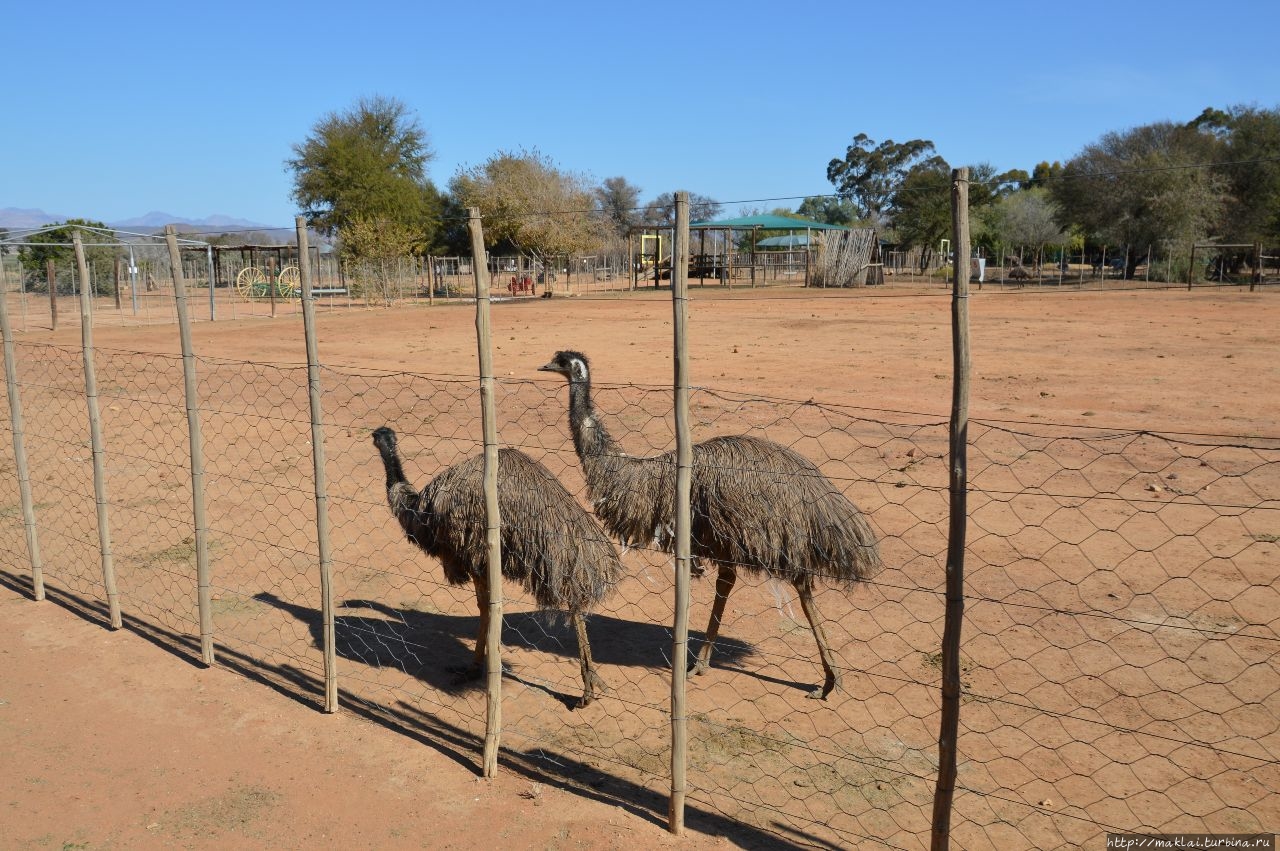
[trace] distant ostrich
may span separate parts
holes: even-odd
[[[515,449],[503,448],[498,451],[498,493],[501,518],[502,576],[525,587],[541,608],[567,610],[577,633],[584,691],[578,706],[586,706],[605,685],[595,671],[585,626],[585,614],[612,592],[623,573],[616,549],[596,522],[544,466]],[[490,599],[487,578],[488,551],[483,483],[483,456],[477,456],[442,471],[419,492],[405,479],[394,430],[383,426],[371,435],[384,463],[388,504],[412,543],[442,562],[446,580],[455,586],[473,582],[481,621],[475,648],[475,669],[484,671]]]
[[[871,576],[882,567],[874,534],[859,510],[806,458],[780,444],[750,436],[715,437],[693,446],[691,552],[698,575],[703,571],[697,561],[705,559],[718,565],[716,594],[704,644],[689,671],[695,675],[707,671],[726,603],[739,571],[789,581],[794,587],[815,637],[825,674],[825,683],[807,696],[824,699],[841,684],[812,594],[815,579],[826,578],[844,586]],[[614,442],[592,402],[588,359],[580,352],[562,351],[540,370],[562,373],[569,382],[569,423],[595,511],[609,530],[626,545],[654,544],[669,553],[674,549],[675,451],[651,458],[630,457]]]

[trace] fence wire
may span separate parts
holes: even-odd
[[[1239,833],[1264,830],[1280,818],[1280,609],[1274,584],[1280,495],[1280,441],[971,421],[967,622],[962,650],[964,690],[952,835],[962,848],[1071,848],[1097,843],[1106,831]],[[844,683],[825,702],[806,697],[823,676],[813,634],[791,583],[739,572],[709,671],[689,680],[689,824],[814,845],[926,848],[936,772],[947,511],[947,423],[924,416],[699,389],[690,398],[694,439],[737,434],[767,438],[804,456],[869,518],[885,569],[852,588],[820,575],[815,600]],[[475,379],[328,368],[322,371],[340,682],[343,704],[466,760],[475,760],[484,730],[484,689],[465,676],[480,623],[473,589],[448,584],[440,564],[409,544],[386,506],[384,470],[369,436],[382,424],[397,430],[409,480],[416,486],[482,452]],[[217,649],[220,661],[312,702],[323,692],[322,637],[306,368],[199,357],[199,409],[203,425]],[[671,555],[647,541],[623,552],[624,576],[587,619],[593,654],[608,690],[587,708],[573,709],[582,688],[573,626],[508,582],[504,610],[504,758],[519,771],[565,783],[579,792],[660,811],[668,782],[673,593]],[[99,349],[97,366],[117,577],[127,624],[198,659],[190,474],[180,358]],[[20,342],[15,352],[47,582],[100,616],[104,607],[80,350]],[[570,430],[566,387],[557,375],[540,381],[498,380],[499,441],[541,462],[585,508],[593,505]],[[673,446],[670,388],[597,383],[594,408],[628,454],[655,457]],[[21,588],[26,558],[8,422],[0,446],[0,535],[6,584]],[[714,569],[693,587],[692,652],[700,648],[715,592]],[[538,529],[538,517],[507,516],[510,534]],[[780,516],[803,508],[780,499]]]

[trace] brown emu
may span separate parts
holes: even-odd
[[[616,549],[596,522],[544,466],[515,449],[503,448],[498,452],[498,492],[501,517],[502,577],[521,584],[543,609],[567,610],[576,630],[584,690],[579,706],[587,705],[605,684],[595,672],[585,625],[585,614],[610,594],[623,574]],[[483,478],[483,456],[473,457],[441,472],[419,492],[405,479],[394,430],[383,426],[371,435],[384,463],[388,504],[411,542],[442,562],[446,580],[455,586],[473,582],[481,621],[475,648],[475,668],[483,671],[490,599],[487,578],[488,553]]]
[[[873,532],[860,511],[808,459],[777,443],[750,436],[722,436],[693,445],[691,554],[696,568],[702,558],[718,565],[716,594],[704,644],[689,672],[697,674],[707,671],[726,602],[739,572],[767,575],[792,583],[816,639],[826,681],[808,696],[823,699],[841,684],[813,597],[814,580],[824,578],[843,585],[872,576],[882,566]],[[628,456],[615,442],[592,403],[589,364],[583,353],[562,350],[540,370],[558,372],[568,379],[570,428],[596,514],[625,546],[653,544],[668,552],[674,550],[675,451],[649,458]]]

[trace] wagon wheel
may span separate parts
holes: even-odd
[[[277,294],[284,298],[296,297],[300,291],[300,272],[298,266],[291,265],[283,267],[277,277]]]
[[[236,289],[239,295],[247,299],[260,298],[268,295],[269,290],[265,273],[258,267],[249,266],[241,270],[236,277]]]

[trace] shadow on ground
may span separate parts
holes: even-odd
[[[663,830],[667,824],[668,795],[583,761],[570,754],[542,747],[520,750],[501,748],[499,766],[520,776],[589,799],[623,808]],[[422,670],[444,672],[438,679],[453,682],[446,670],[452,663],[471,661],[471,644],[479,618],[380,609],[366,601],[363,605],[390,614],[399,611],[400,619],[343,616],[338,642],[339,652],[361,654],[384,639],[432,648]],[[395,706],[342,694],[342,708],[433,749],[462,766],[479,774],[483,738],[416,706],[397,701]],[[736,821],[713,809],[690,804],[686,804],[686,829],[709,835],[726,837],[739,847],[751,849],[839,847],[776,821],[767,829]],[[218,643],[216,663],[307,707],[323,706],[323,679],[288,662],[270,662]],[[606,621],[621,634],[602,642],[597,660],[610,664],[667,666],[658,648],[668,633],[663,627],[595,617],[592,622]],[[202,666],[198,637],[184,635],[126,614],[123,627],[187,663]],[[46,584],[47,601],[106,629],[108,623],[105,603]],[[315,638],[321,629],[318,611],[273,599],[262,600],[282,608],[308,624]],[[27,597],[33,597],[31,580],[0,568],[0,586]],[[550,634],[559,631],[563,653],[576,656],[576,645],[570,628],[540,621],[537,628]],[[514,615],[504,630],[504,642],[523,647],[521,620],[542,615]],[[740,659],[750,648],[740,643],[718,642],[728,656]],[[666,786],[666,778],[654,778],[654,787]],[[362,655],[351,655],[352,660],[367,661]],[[424,678],[432,685],[434,673]]]

